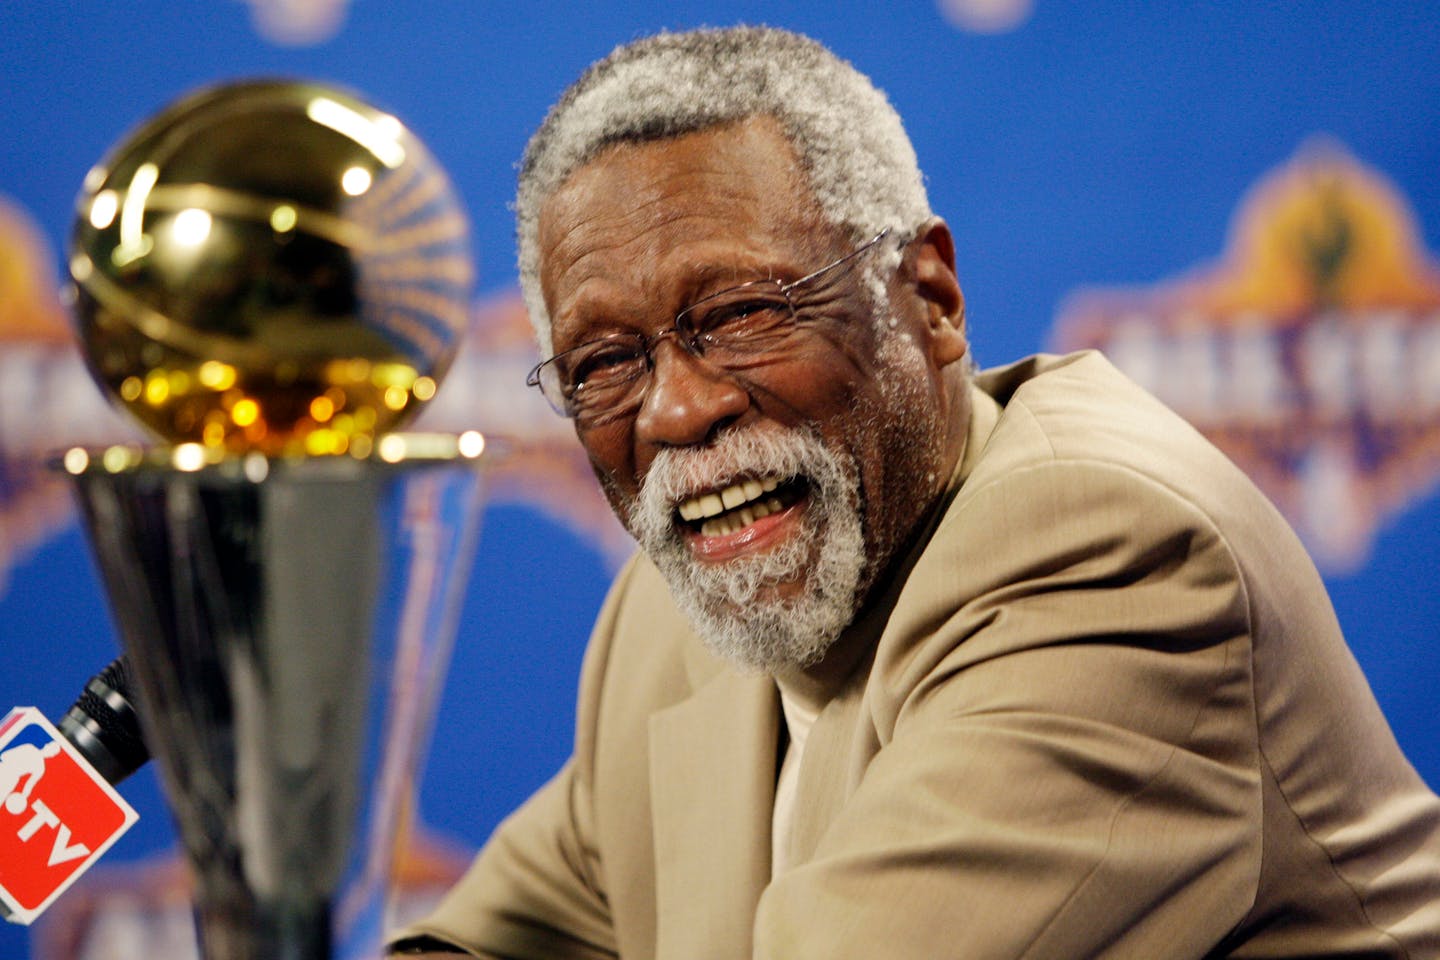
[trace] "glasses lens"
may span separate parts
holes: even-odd
[[[720,360],[726,352],[749,354],[764,351],[778,345],[792,330],[793,309],[779,282],[766,280],[754,282],[726,290],[693,304],[677,317],[677,325],[685,339],[696,346],[711,360]]]
[[[637,335],[618,334],[563,352],[542,365],[539,374],[541,388],[554,405],[570,415],[586,416],[604,412],[624,404],[637,381],[647,369],[644,339]]]

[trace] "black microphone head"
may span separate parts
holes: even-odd
[[[116,658],[91,680],[91,684],[98,684],[106,689],[114,691],[127,699],[131,696],[132,675],[128,663],[128,657],[122,655]]]
[[[57,726],[60,731],[108,782],[117,784],[147,762],[149,755],[134,705],[135,696],[131,688],[132,679],[127,659],[121,655],[91,680]]]

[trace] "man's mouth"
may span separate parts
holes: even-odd
[[[727,536],[738,532],[756,521],[785,510],[803,497],[808,483],[802,478],[765,477],[738,480],[728,486],[688,498],[678,505],[677,514],[687,528],[704,537]]]

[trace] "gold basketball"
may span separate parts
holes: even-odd
[[[376,435],[403,425],[435,392],[465,329],[472,277],[466,218],[449,179],[420,141],[398,119],[342,91],[303,82],[241,82],[208,89],[171,105],[126,138],[86,179],[78,202],[70,261],[79,330],[87,362],[103,388],[165,443],[200,443],[215,453],[257,451],[270,455],[368,454]]]

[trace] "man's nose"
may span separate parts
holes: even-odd
[[[638,441],[660,446],[683,446],[705,443],[718,431],[744,414],[750,404],[750,395],[733,375],[697,356],[676,341],[663,341],[653,347],[653,366],[644,399],[636,417],[635,429]]]

